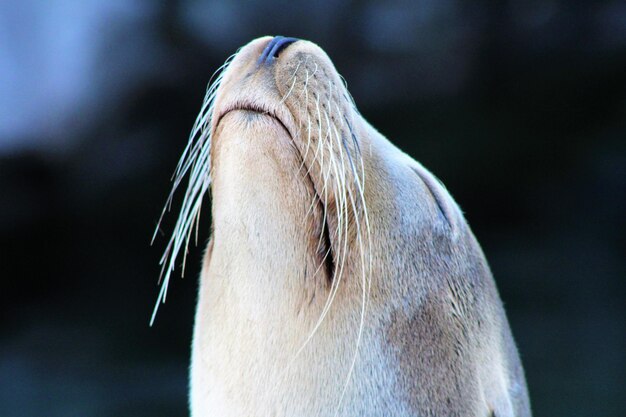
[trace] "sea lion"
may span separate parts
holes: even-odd
[[[188,243],[206,191],[212,191],[212,231],[202,267],[192,350],[190,400],[192,417],[287,416],[474,416],[523,417],[531,415],[523,370],[493,278],[480,247],[453,198],[428,170],[391,144],[361,116],[329,57],[312,42],[282,37],[264,37],[252,41],[231,58],[209,90],[176,173],[174,190],[188,173],[189,183],[182,208],[163,260],[165,277],[159,300],[163,300],[177,255]]]

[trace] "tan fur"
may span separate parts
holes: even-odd
[[[308,416],[485,416],[531,416],[523,373],[498,293],[481,250],[453,199],[427,170],[391,144],[359,115],[330,60],[318,46],[302,40],[287,47],[271,65],[259,65],[256,61],[271,38],[256,39],[241,50],[227,68],[216,96],[211,127],[212,197],[213,232],[202,269],[192,354],[190,403],[193,417]],[[325,242],[335,255],[334,276],[328,274]],[[319,320],[329,296],[337,292],[323,320]]]

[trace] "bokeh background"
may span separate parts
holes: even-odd
[[[346,79],[361,111],[380,131],[438,175],[462,207],[492,266],[525,366],[535,417],[586,416],[622,417],[626,415],[626,5],[623,1],[487,0],[350,1],[346,0],[287,1],[11,0],[0,2],[0,417],[45,416],[186,416],[187,368],[201,248],[192,249],[187,277],[173,280],[167,301],[152,328],[147,325],[157,293],[158,261],[166,239],[161,235],[153,248],[148,244],[169,188],[169,178],[185,144],[211,74],[239,46],[260,35],[279,34],[310,39],[324,47]],[[210,220],[205,217],[201,236],[205,242]],[[170,231],[174,215],[166,219],[165,230]]]

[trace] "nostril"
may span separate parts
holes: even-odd
[[[269,42],[263,51],[259,59],[258,63],[271,62],[278,57],[281,52],[289,45],[297,41],[299,39],[288,37],[276,36]]]
[[[289,45],[292,43],[296,42],[298,40],[295,38],[290,38],[280,37],[280,39],[274,43],[274,44],[271,51],[270,51],[268,55],[268,59],[270,59],[277,58],[282,50],[283,50]]]

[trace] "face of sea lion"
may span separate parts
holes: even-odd
[[[314,416],[415,415],[530,416],[523,373],[497,291],[483,255],[454,200],[426,169],[396,148],[361,117],[329,57],[318,46],[303,40],[265,37],[253,41],[236,53],[210,91],[177,172],[176,186],[183,174],[190,173],[190,182],[181,214],[165,257],[166,283],[177,253],[189,237],[204,193],[212,188],[212,236],[203,264],[193,344],[191,375],[191,407],[193,416],[244,416],[257,415]]]

